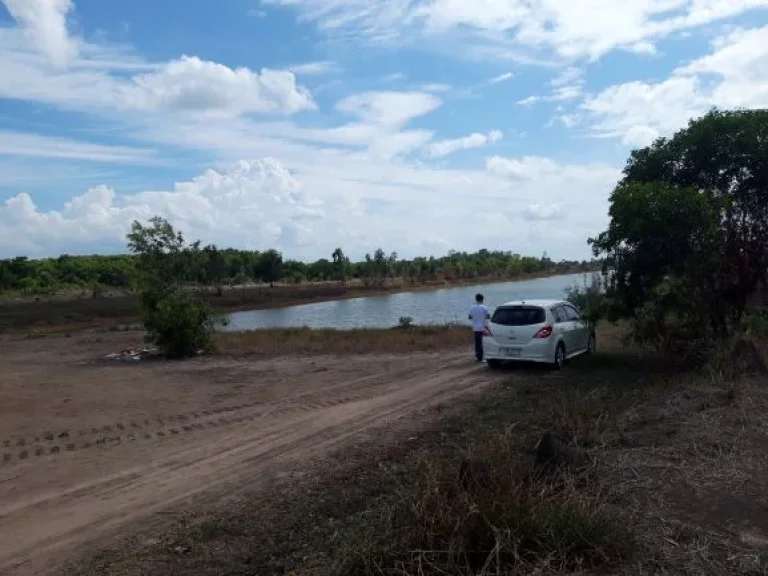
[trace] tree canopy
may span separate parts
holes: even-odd
[[[768,110],[721,111],[714,109],[669,138],[661,138],[648,147],[633,151],[623,172],[623,176],[610,197],[609,228],[590,241],[595,255],[603,257],[615,313],[636,319],[652,317],[655,324],[667,326],[671,316],[689,328],[707,329],[719,336],[726,336],[739,321],[752,294],[767,281],[768,263]]]

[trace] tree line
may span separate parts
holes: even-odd
[[[214,245],[202,246],[197,242],[190,245],[184,256],[187,262],[176,270],[180,281],[192,284],[215,286],[232,285],[260,282],[271,284],[278,282],[297,284],[307,282],[360,280],[364,286],[372,288],[383,287],[390,278],[403,278],[411,284],[442,280],[450,281],[489,278],[507,279],[535,273],[569,273],[595,269],[600,264],[593,261],[551,261],[545,253],[542,257],[524,256],[508,251],[451,252],[443,257],[400,258],[396,252],[387,253],[379,247],[359,262],[352,262],[340,247],[326,258],[310,263],[287,259],[277,250],[254,251],[229,248],[221,249]],[[33,260],[23,256],[0,261],[0,291],[28,294],[46,294],[70,290],[91,290],[95,293],[110,289],[132,289],[140,258],[135,254],[109,256],[97,255],[80,256],[64,255],[54,258]]]

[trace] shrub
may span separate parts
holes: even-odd
[[[594,326],[606,316],[608,304],[602,276],[598,273],[594,273],[590,276],[584,275],[582,285],[576,285],[566,288],[566,299],[577,308],[590,324]]]
[[[214,321],[209,305],[196,293],[179,287],[157,299],[152,307],[145,307],[142,311],[142,322],[148,334],[148,339],[163,350],[169,358],[182,358],[192,356],[202,352],[212,351],[212,337],[214,333]]]
[[[128,238],[129,249],[139,257],[136,282],[140,296],[142,322],[148,334],[148,340],[160,347],[169,358],[181,358],[194,355],[201,351],[209,351],[213,348],[214,319],[211,310],[200,294],[183,285],[187,279],[196,275],[201,264],[199,242],[187,246],[181,234],[175,231],[167,221],[159,217],[151,218],[149,226],[134,222]]]
[[[409,328],[413,327],[413,323],[414,321],[413,317],[409,316],[401,316],[398,322],[398,326],[401,328]]]

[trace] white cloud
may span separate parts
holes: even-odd
[[[449,92],[453,88],[450,84],[436,83],[428,83],[419,86],[418,91],[439,93]]]
[[[684,126],[689,119],[701,115],[714,106],[725,108],[752,108],[768,106],[768,27],[736,31],[715,41],[712,53],[680,67],[667,79],[657,83],[634,81],[610,87],[584,101],[581,107],[591,115],[596,135],[604,137],[619,137],[627,145],[644,147],[660,135],[667,135]]]
[[[83,44],[80,57],[70,61],[67,68],[52,68],[34,52],[16,30],[0,27],[0,98],[47,103],[77,111],[94,112],[173,110],[177,112],[187,110],[197,113],[236,114],[251,112],[289,114],[316,107],[307,89],[297,84],[291,71],[263,69],[258,73],[246,68],[230,68],[222,64],[185,56],[162,64],[149,64],[133,56],[105,47]],[[139,71],[132,76],[125,76],[124,71]]]
[[[500,140],[501,132],[473,133],[460,139],[439,139],[429,127],[429,117],[410,128],[411,121],[424,118],[443,105],[443,98],[457,104],[461,94],[449,86],[409,77],[410,90],[364,91],[340,97],[334,109],[319,110],[311,94],[296,81],[295,74],[322,73],[330,65],[323,62],[300,63],[287,70],[251,70],[186,56],[168,61],[148,62],[128,48],[75,40],[78,49],[62,68],[53,65],[21,30],[0,28],[0,97],[50,105],[60,111],[87,114],[88,128],[112,130],[96,134],[100,144],[69,138],[0,132],[0,149],[16,155],[11,177],[0,182],[16,195],[0,206],[0,248],[5,255],[91,252],[95,249],[124,249],[124,234],[133,219],[164,214],[193,238],[241,247],[277,247],[293,258],[327,257],[338,244],[357,257],[379,245],[410,256],[455,248],[470,250],[488,247],[538,254],[545,248],[555,257],[587,257],[585,239],[606,225],[605,202],[619,172],[607,165],[564,165],[554,159],[530,156],[487,159],[486,170],[441,169],[403,156],[418,151],[436,157]],[[90,173],[76,185],[87,192],[58,207],[48,198],[38,172],[55,165],[50,177],[61,190],[62,160],[139,164],[192,151],[217,168],[183,183],[150,186],[154,189],[130,196],[120,191],[147,189],[145,172],[135,170],[136,178],[125,185],[126,175],[114,165],[112,173]],[[404,27],[426,21],[406,0],[374,5],[359,0],[360,18],[378,18],[366,33],[385,41],[389,31],[375,28],[383,11]],[[315,109],[313,122],[301,125],[301,120],[256,118],[256,114],[286,114]],[[562,217],[563,225],[549,239],[541,237],[542,218]],[[319,14],[343,16],[337,8],[348,0],[334,0],[316,6]],[[504,223],[499,228],[466,221],[467,206],[484,221]],[[576,77],[551,87],[564,90],[579,83]],[[346,32],[352,21],[334,23]],[[486,73],[481,71],[480,84],[487,87]],[[202,170],[186,167],[187,174]]]
[[[541,97],[536,95],[532,95],[527,97],[516,102],[518,105],[525,106],[529,107],[541,100]]]
[[[366,92],[349,96],[340,101],[336,107],[339,112],[356,117],[366,122],[381,125],[394,126],[404,124],[410,120],[430,113],[441,105],[441,100],[432,94],[423,92],[404,92],[381,91],[377,92]]]
[[[768,6],[768,0],[742,0],[729,2],[722,0],[628,0],[621,2],[610,0],[573,0],[569,2],[554,2],[550,0],[483,0],[480,6],[459,0],[395,0],[388,2],[373,0],[262,0],[266,4],[288,6],[297,10],[302,18],[316,22],[322,30],[334,37],[352,35],[378,42],[407,42],[415,32],[431,40],[437,36],[464,31],[474,32],[476,41],[485,44],[485,57],[505,59],[510,54],[523,57],[548,52],[566,59],[586,58],[596,59],[616,49],[647,53],[654,49],[653,42],[670,35],[692,29]],[[477,56],[478,50],[466,51],[463,42],[457,42],[461,53],[471,52]]]
[[[459,138],[436,141],[430,144],[425,150],[426,155],[434,158],[446,156],[455,152],[462,150],[476,148],[500,141],[504,134],[498,130],[493,130],[486,134],[482,133],[475,133]]]
[[[68,159],[75,160],[85,160],[95,162],[134,164],[158,164],[157,151],[151,149],[89,143],[73,139],[4,130],[0,130],[0,154],[10,156]]]
[[[568,67],[550,81],[550,85],[554,87],[560,87],[570,85],[583,83],[584,71],[577,67]]]
[[[322,75],[340,72],[342,71],[340,67],[336,62],[328,60],[321,61],[307,62],[306,63],[289,66],[287,69],[297,75]]]
[[[490,84],[497,84],[508,80],[514,77],[514,75],[512,72],[508,72],[499,75],[492,78],[487,82]]]
[[[559,167],[557,163],[551,159],[542,157],[529,156],[518,159],[509,159],[497,156],[486,159],[486,169],[492,174],[503,177],[515,179],[535,179],[558,171]]]
[[[0,204],[0,257],[22,254],[33,256],[106,250],[124,250],[124,237],[133,219],[146,219],[157,214],[166,216],[189,237],[229,246],[257,248],[277,247],[289,257],[308,258],[326,257],[338,245],[357,258],[379,245],[407,256],[445,251],[451,247],[472,250],[484,247],[516,250],[535,254],[546,248],[555,257],[587,257],[586,237],[605,225],[604,202],[619,172],[605,166],[563,166],[547,159],[524,159],[519,163],[546,166],[545,172],[526,171],[512,182],[478,171],[439,170],[404,166],[336,153],[317,156],[291,170],[273,158],[237,162],[226,168],[208,171],[167,191],[149,191],[126,196],[107,186],[95,186],[57,210],[39,210],[31,196],[21,193]],[[530,215],[548,216],[561,210],[569,225],[568,233],[555,243],[533,239],[537,229]],[[476,214],[498,215],[512,224],[501,228],[479,227],[467,222],[466,207],[470,204]],[[564,194],[579,198],[579,204],[560,209]]]
[[[523,218],[532,221],[544,221],[560,219],[564,216],[564,212],[559,205],[551,204],[543,204],[535,203],[527,206],[523,212]]]
[[[236,114],[250,112],[291,114],[302,110],[313,109],[317,106],[305,88],[297,86],[294,74],[289,71],[262,69],[259,74],[246,68],[232,69],[224,65],[202,60],[196,57],[184,57],[170,62],[157,71],[135,76],[131,85],[120,87],[128,107],[141,110],[146,109],[152,110],[159,109],[223,112]]]
[[[67,26],[67,16],[73,6],[72,0],[1,0],[7,9],[36,47],[52,63],[57,66],[64,66],[78,54],[78,44],[76,40],[71,38]]]

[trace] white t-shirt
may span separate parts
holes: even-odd
[[[470,308],[469,316],[472,322],[473,332],[481,332],[484,330],[486,322],[489,316],[488,310],[486,306],[482,304],[475,304]]]

